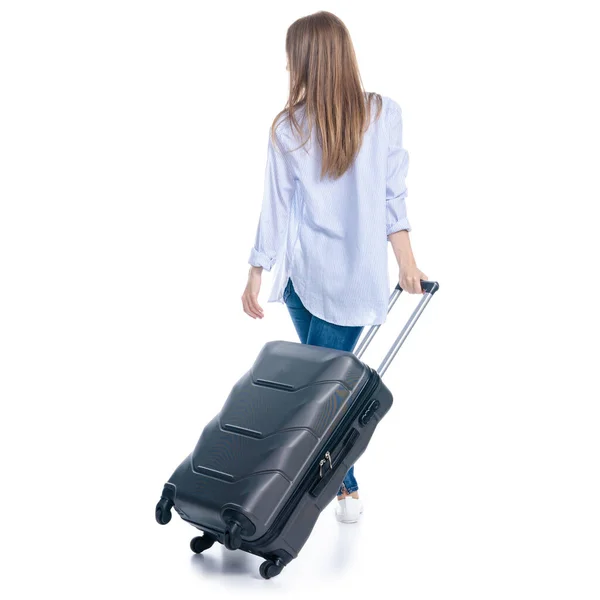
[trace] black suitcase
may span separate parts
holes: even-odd
[[[156,510],[156,519],[161,525],[170,522],[172,508],[186,521],[204,533],[191,541],[191,550],[199,554],[217,541],[231,549],[240,549],[265,558],[259,573],[266,579],[276,576],[298,554],[309,536],[321,511],[334,499],[347,471],[363,453],[378,423],[392,405],[392,394],[380,379],[438,287],[437,282],[423,282],[423,297],[376,372],[359,359],[380,326],[371,327],[357,348],[356,354],[293,342],[273,341],[264,346],[251,369],[235,384],[222,410],[205,428],[194,450],[180,465],[165,485]],[[402,291],[398,285],[390,298],[389,311]]]

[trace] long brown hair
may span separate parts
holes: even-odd
[[[380,94],[365,92],[350,35],[344,23],[335,15],[326,11],[320,11],[297,20],[288,28],[286,36],[286,50],[290,75],[289,96],[284,109],[275,117],[271,129],[272,138],[275,142],[275,128],[280,117],[287,117],[292,126],[302,138],[302,128],[296,117],[296,112],[301,106],[305,108],[306,138],[299,148],[305,145],[310,138],[313,126],[322,151],[321,179],[328,174],[336,180],[350,167],[361,146],[364,133],[370,124],[372,99],[377,103],[377,119],[381,113],[382,99]]]

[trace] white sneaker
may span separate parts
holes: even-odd
[[[335,511],[336,517],[339,522],[348,524],[351,523],[355,523],[359,520],[360,516],[363,512],[364,507],[361,499],[356,499],[351,496],[348,496],[341,500],[336,500],[336,504]]]

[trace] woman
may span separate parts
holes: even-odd
[[[386,317],[390,287],[387,268],[388,240],[391,244],[399,267],[401,288],[410,293],[421,293],[420,280],[427,278],[416,266],[409,239],[410,226],[405,207],[408,154],[402,144],[402,116],[400,106],[390,97],[364,92],[349,32],[341,20],[329,12],[321,11],[298,20],[291,25],[286,34],[287,68],[290,74],[289,98],[284,109],[276,116],[270,130],[263,202],[254,246],[251,251],[248,281],[242,297],[244,311],[253,318],[263,318],[264,312],[258,302],[262,270],[276,270],[270,301],[285,302],[301,343],[352,351],[364,326],[383,323]],[[357,522],[363,510],[352,466],[339,490],[335,516],[343,523]]]

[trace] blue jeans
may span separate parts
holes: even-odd
[[[292,280],[289,279],[283,294],[283,299],[286,304],[301,343],[347,351],[352,351],[364,327],[358,326],[345,326],[333,324],[323,320],[313,315],[305,308],[293,287]],[[342,485],[338,491],[338,495],[343,493],[344,488],[348,494],[358,491],[358,485],[354,475],[354,466],[352,466],[346,475]]]

